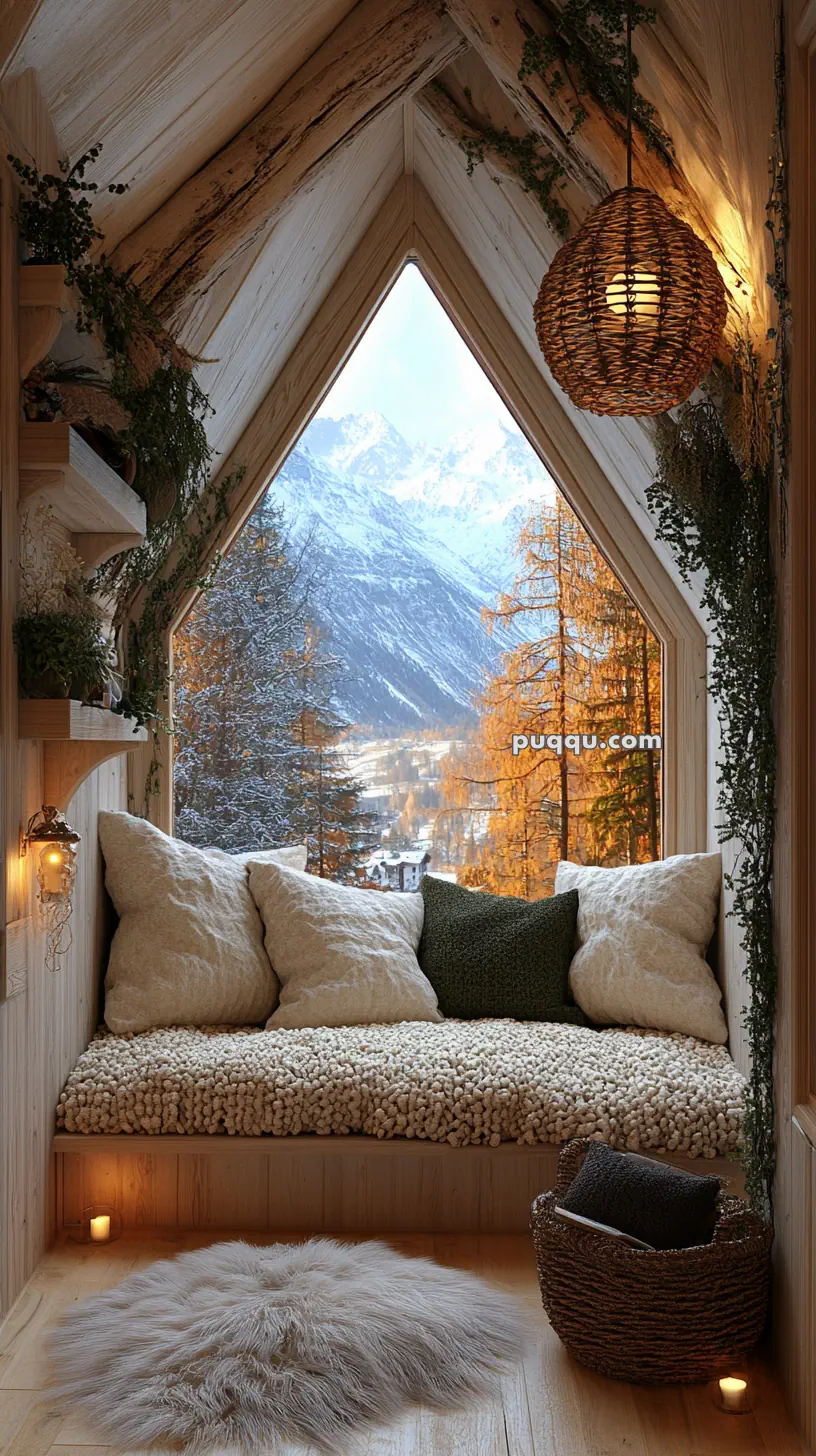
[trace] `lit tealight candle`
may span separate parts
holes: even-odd
[[[90,1235],[91,1241],[98,1242],[104,1242],[109,1240],[110,1236],[111,1220],[110,1215],[106,1214],[101,1214],[90,1218]]]
[[[747,1393],[747,1381],[739,1377],[730,1376],[719,1379],[719,1389],[722,1408],[726,1411],[733,1413],[743,1413],[749,1409]]]

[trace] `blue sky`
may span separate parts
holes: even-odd
[[[400,276],[318,412],[322,416],[341,418],[344,414],[374,411],[383,415],[409,441],[441,445],[460,430],[495,420],[516,431],[515,422],[424,280],[418,268],[410,263]]]

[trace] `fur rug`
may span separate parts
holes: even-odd
[[[276,1453],[287,1442],[329,1452],[341,1451],[356,1432],[400,1417],[412,1403],[453,1410],[495,1393],[501,1374],[525,1352],[530,1317],[513,1297],[465,1272],[402,1256],[378,1242],[346,1246],[324,1238],[303,1244],[254,1247],[242,1242],[224,1243],[162,1261],[72,1308],[49,1336],[49,1354],[59,1389],[52,1392],[82,1412],[114,1445],[204,1453],[227,1447],[246,1453]]]

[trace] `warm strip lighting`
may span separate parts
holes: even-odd
[[[750,1410],[746,1379],[729,1375],[720,1379],[718,1383],[720,1398],[719,1403],[722,1409],[730,1413],[744,1413]]]
[[[649,322],[657,319],[659,312],[660,290],[657,275],[650,271],[635,270],[631,272],[617,272],[606,287],[606,302],[611,312],[617,316],[634,315],[636,322]]]
[[[110,1215],[105,1214],[101,1214],[90,1218],[90,1239],[94,1242],[106,1242],[110,1239],[111,1225],[111,1220]]]

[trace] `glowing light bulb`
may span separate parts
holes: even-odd
[[[65,868],[70,862],[70,852],[59,846],[52,845],[45,848],[40,855],[40,885],[43,892],[52,895],[64,895],[67,887],[63,879]]]
[[[611,312],[617,316],[628,316],[638,324],[654,325],[658,318],[660,301],[660,289],[657,275],[645,269],[617,272],[606,286],[606,302]]]

